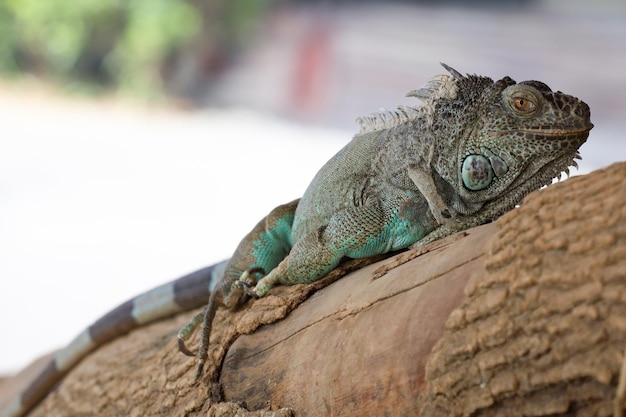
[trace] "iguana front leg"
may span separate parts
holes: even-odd
[[[226,267],[224,275],[217,284],[210,296],[207,306],[179,331],[178,336],[179,350],[188,355],[195,356],[185,345],[199,325],[203,323],[199,349],[197,354],[198,364],[196,379],[201,376],[204,364],[208,356],[208,348],[213,320],[219,305],[233,310],[247,301],[248,297],[245,291],[246,287],[254,286],[259,278],[276,267],[290,251],[292,245],[291,230],[295,213],[299,199],[277,207],[258,223],[255,227],[240,243]]]
[[[431,173],[417,167],[413,166],[407,169],[407,173],[409,177],[427,201],[431,212],[437,223],[451,230],[457,230],[460,226],[454,218],[455,211],[444,202],[436,187]]]

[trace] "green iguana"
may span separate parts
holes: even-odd
[[[234,308],[249,298],[263,297],[273,286],[315,282],[347,258],[363,258],[427,243],[458,231],[492,221],[521,202],[523,197],[549,183],[576,162],[579,147],[585,142],[592,127],[589,107],[579,99],[550,89],[546,84],[536,81],[517,83],[508,77],[495,82],[487,77],[462,74],[442,63],[450,75],[435,75],[423,88],[407,93],[424,101],[420,107],[403,106],[394,111],[382,112],[360,119],[361,130],[350,142],[322,167],[300,199],[276,208],[242,240],[230,261],[209,267],[131,299],[97,321],[60,352],[44,371],[5,412],[4,416],[22,416],[46,396],[48,392],[71,368],[96,347],[142,324],[203,305],[209,297],[208,305],[179,332],[179,347],[184,353],[193,354],[184,346],[196,327],[203,323],[196,378],[200,376],[206,360],[212,321],[219,306]]]

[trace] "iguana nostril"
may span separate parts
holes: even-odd
[[[590,116],[590,110],[588,105],[582,102],[578,102],[574,109],[573,113],[578,117],[585,117],[585,115],[588,119]]]

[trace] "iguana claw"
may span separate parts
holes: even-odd
[[[256,293],[254,289],[256,285],[247,281],[238,280],[233,283],[233,285],[237,286],[243,294],[254,299],[258,299],[259,297]]]
[[[191,351],[186,347],[184,339],[178,338],[178,348],[180,352],[188,356],[195,357],[196,355],[197,354]]]

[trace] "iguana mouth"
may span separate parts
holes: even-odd
[[[514,132],[515,132],[540,136],[565,136],[576,135],[580,134],[587,133],[595,126],[590,123],[589,126],[582,128],[573,130],[551,129],[527,129],[505,130],[499,131],[494,135],[499,136],[509,135]]]
[[[518,132],[536,134],[536,135],[555,136],[564,136],[580,134],[589,132],[594,126],[593,124],[588,125],[590,126],[579,129],[571,130],[546,129],[531,129],[517,130]]]

